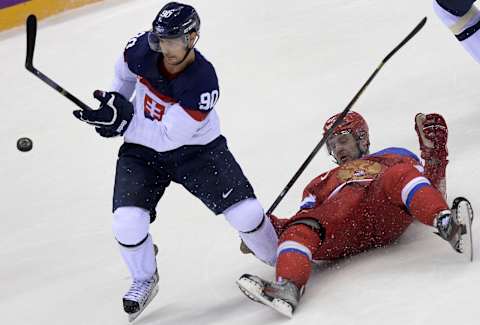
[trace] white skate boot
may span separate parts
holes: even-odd
[[[125,312],[129,314],[129,321],[132,322],[139,316],[152,300],[158,292],[158,283],[159,279],[158,272],[155,272],[153,276],[149,279],[141,281],[139,280],[134,280],[130,288],[123,298],[123,304]]]

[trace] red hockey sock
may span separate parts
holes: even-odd
[[[319,234],[306,225],[296,224],[287,228],[282,234],[279,241],[277,264],[276,265],[276,272],[277,280],[287,279],[291,281],[300,288],[304,286],[308,281],[311,270],[311,263],[312,255],[321,243]]]
[[[411,202],[410,207],[410,211],[418,220],[427,225],[433,226],[433,221],[435,217],[440,211],[445,210],[449,208],[441,193],[432,186],[425,186],[418,190],[415,194]]]

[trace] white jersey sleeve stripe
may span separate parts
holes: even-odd
[[[409,208],[411,200],[416,191],[423,186],[426,186],[431,185],[428,179],[424,177],[416,177],[406,184],[402,190],[401,194],[402,200],[404,204],[407,208]]]

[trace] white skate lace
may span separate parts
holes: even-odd
[[[147,280],[134,280],[128,292],[124,295],[124,299],[139,302],[144,302],[148,297],[156,284],[156,279],[154,275],[153,277]]]

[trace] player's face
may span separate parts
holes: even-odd
[[[179,38],[169,39],[159,39],[159,43],[161,51],[162,52],[167,63],[172,64],[176,64],[182,61],[186,53],[187,49],[187,42],[184,36]]]
[[[344,133],[346,134],[341,134],[333,136],[328,139],[328,145],[331,151],[331,153],[337,161],[337,162],[341,164],[360,158],[361,154],[359,148],[355,139],[352,134],[348,133]]]

